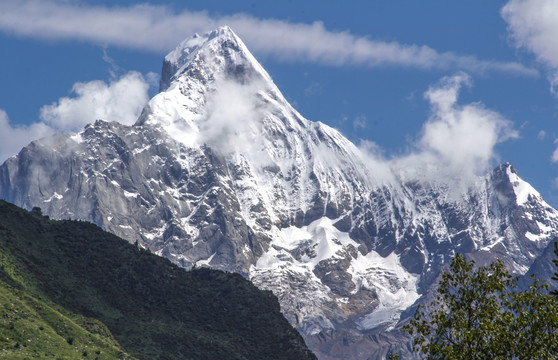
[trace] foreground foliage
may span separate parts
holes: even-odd
[[[259,290],[241,276],[202,268],[187,272],[166,260],[103,231],[91,223],[72,221],[50,221],[37,212],[32,214],[0,200],[0,290],[5,289],[8,297],[0,297],[0,307],[5,311],[14,303],[13,296],[22,296],[21,308],[36,301],[38,306],[52,308],[79,327],[60,337],[67,345],[61,358],[104,358],[91,349],[94,344],[82,342],[91,334],[108,347],[99,354],[108,353],[109,349],[116,349],[115,359],[130,355],[139,359],[314,359],[314,355],[307,349],[300,335],[292,328],[281,314],[278,301],[270,292]],[[0,328],[8,331],[11,323],[23,323],[19,312],[12,312],[10,319],[0,318]],[[16,348],[16,358],[24,358],[21,348]],[[28,328],[42,327],[49,330],[53,327],[46,323]],[[15,338],[10,337],[8,345],[15,346]],[[78,324],[92,324],[90,330]],[[37,321],[44,322],[39,315]]]
[[[437,298],[427,306],[418,308],[413,318],[404,330],[415,336],[414,343],[415,351],[419,352],[427,359],[453,359],[457,360],[494,359],[556,359],[558,355],[558,300],[550,294],[548,286],[536,280],[524,291],[518,291],[516,284],[517,278],[512,277],[504,268],[503,263],[498,261],[487,267],[474,268],[474,262],[468,262],[462,255],[457,255],[451,263],[449,272],[443,273],[437,292]]]

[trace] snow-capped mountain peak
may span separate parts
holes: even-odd
[[[212,145],[219,150],[212,142],[216,136],[225,146],[230,137],[223,140],[222,133],[234,132],[236,137],[248,136],[235,144],[249,145],[264,132],[262,127],[270,127],[262,123],[280,112],[287,124],[279,124],[295,129],[309,124],[288,104],[267,73],[232,30],[225,26],[202,35],[196,35],[185,40],[165,57],[161,82],[161,92],[152,99],[142,113],[136,124],[161,127],[176,140],[188,146]],[[247,152],[255,150],[250,147]]]
[[[540,193],[534,189],[531,185],[519,177],[515,169],[511,165],[507,164],[505,166],[507,176],[509,180],[513,187],[517,205],[521,206],[525,205],[528,201],[533,200],[542,200]]]
[[[164,68],[174,71],[167,88],[154,97],[146,107],[135,126],[161,129],[175,141],[201,154],[210,149],[212,153],[225,159],[234,173],[232,186],[242,187],[243,191],[238,192],[243,219],[249,224],[257,224],[263,217],[280,224],[290,224],[295,221],[297,212],[314,214],[303,221],[305,225],[327,212],[328,206],[338,214],[342,202],[347,206],[355,188],[362,188],[366,170],[358,149],[335,130],[323,124],[308,121],[289,105],[269,76],[229,27],[223,27],[204,35],[198,35],[186,40],[165,58]],[[318,197],[322,199],[322,210],[313,213]],[[252,211],[255,206],[261,206],[263,213]]]
[[[268,81],[270,77],[257,61],[242,41],[229,26],[224,26],[202,35],[198,34],[186,39],[167,55],[164,60],[160,87],[160,91],[165,91],[175,79],[188,72],[189,68],[194,68],[198,70],[204,70],[208,76],[218,77],[224,75],[235,76],[247,75],[252,71],[256,71]],[[206,64],[200,66],[201,62]]]

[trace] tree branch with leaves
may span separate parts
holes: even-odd
[[[517,290],[517,278],[512,276],[505,268],[501,261],[497,261],[486,267],[475,268],[473,260],[469,262],[459,253],[451,262],[449,271],[443,273],[437,292],[436,299],[427,305],[419,306],[413,318],[403,329],[414,337],[414,350],[427,359],[465,359],[469,360],[484,359],[556,359],[558,355],[558,299],[550,294],[549,286],[535,279],[531,285],[524,291]]]

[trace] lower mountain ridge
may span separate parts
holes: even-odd
[[[278,300],[268,291],[261,291],[239,275],[204,268],[187,271],[148,251],[103,231],[92,223],[77,221],[53,221],[41,215],[38,208],[32,213],[0,200],[0,348],[0,357],[12,359],[38,358],[69,359],[315,359],[296,330],[281,315]]]

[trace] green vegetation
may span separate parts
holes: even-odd
[[[75,359],[81,358],[100,359],[131,359],[120,347],[103,324],[93,319],[87,319],[74,314],[70,317],[41,301],[0,281],[0,350],[0,358],[7,359]]]
[[[437,293],[437,299],[424,308],[419,307],[409,325],[404,328],[408,333],[416,336],[414,340],[415,350],[420,352],[426,359],[464,359],[468,360],[483,359],[556,359],[558,355],[558,300],[549,293],[549,287],[535,280],[529,288],[520,292],[516,288],[517,278],[513,278],[504,268],[503,263],[498,261],[487,267],[473,268],[473,262],[467,262],[463,256],[457,255],[452,261],[449,272],[443,273]]]
[[[0,320],[1,336],[0,343],[3,347],[12,349],[13,358],[37,358],[36,354],[53,353],[59,344],[59,358],[109,358],[113,359],[134,357],[140,359],[315,359],[314,355],[307,349],[301,337],[281,315],[278,302],[271,292],[261,291],[239,275],[201,268],[188,272],[159,257],[101,230],[96,226],[86,222],[72,221],[50,221],[38,211],[31,213],[0,200],[0,280],[2,316]]]

